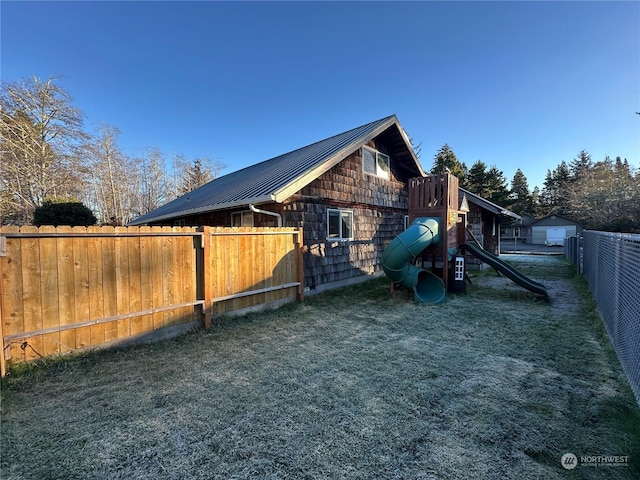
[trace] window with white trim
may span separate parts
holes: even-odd
[[[382,178],[389,179],[390,177],[390,157],[387,155],[368,147],[363,147],[362,162],[363,160],[363,171],[367,174],[374,175]]]
[[[236,212],[232,213],[231,220],[231,227],[253,227],[253,212],[249,211],[243,211],[241,212]]]
[[[327,211],[327,223],[328,233],[327,238],[330,240],[348,240],[353,239],[353,212],[349,210],[329,209]]]

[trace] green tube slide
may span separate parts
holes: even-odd
[[[392,240],[383,253],[381,259],[384,272],[394,283],[398,283],[407,288],[413,290],[415,301],[438,304],[445,300],[445,285],[441,279],[427,271],[411,264],[418,254],[430,245],[439,243],[439,222],[437,218],[416,218],[406,230]]]

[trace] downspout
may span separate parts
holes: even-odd
[[[249,207],[253,212],[277,217],[278,227],[282,227],[282,216],[278,213],[270,211],[268,211],[256,208],[253,204],[249,204]]]

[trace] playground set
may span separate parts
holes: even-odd
[[[548,299],[548,294],[544,285],[530,279],[485,249],[474,240],[467,242],[467,210],[462,208],[459,203],[458,178],[449,173],[441,175],[434,175],[409,179],[409,220],[410,224],[406,230],[393,239],[382,254],[382,268],[392,282],[392,286],[400,285],[413,291],[415,300],[419,302],[439,304],[445,300],[447,291],[459,293],[464,291],[466,274],[464,252],[471,254],[523,287]]]

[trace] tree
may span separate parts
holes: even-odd
[[[473,193],[475,193],[487,199],[489,193],[488,188],[489,178],[488,180],[487,165],[478,159],[470,168],[466,177],[466,188]]]
[[[134,209],[133,204],[136,198],[134,185],[137,181],[136,171],[130,160],[120,148],[117,142],[120,132],[118,128],[107,124],[99,125],[97,135],[86,145],[85,150],[89,167],[89,179],[91,187],[89,204],[93,206],[97,212],[101,224],[124,225],[132,218]]]
[[[165,165],[165,157],[163,153],[156,148],[147,149],[146,155],[141,158],[135,159],[133,163],[137,166],[136,175],[138,179],[136,183],[137,187],[135,194],[137,199],[134,205],[133,217],[143,215],[161,206],[169,200],[171,188]]]
[[[502,206],[508,205],[509,201],[509,192],[506,185],[506,180],[503,173],[496,166],[492,166],[488,171],[485,162],[477,160],[468,172],[466,179],[466,188],[473,193]]]
[[[582,223],[587,228],[611,231],[623,231],[630,232],[637,231],[640,227],[640,174],[633,175],[630,169],[626,168],[621,160],[614,162],[607,156],[603,161],[592,163],[589,169],[580,171],[579,176],[573,178],[566,188],[567,208],[568,214]]]
[[[501,206],[510,206],[509,193],[507,185],[507,180],[503,172],[494,165],[487,172],[489,196],[487,198],[494,203]]]
[[[445,143],[438,151],[434,158],[434,162],[431,171],[432,174],[443,174],[448,170],[459,179],[460,186],[466,186],[466,177],[468,170],[466,165],[458,160],[455,154],[449,145]]]
[[[1,104],[0,121],[0,192],[3,202],[3,214],[10,216],[14,223],[27,224],[35,208],[42,205],[47,197],[63,197],[77,193],[79,188],[79,146],[88,137],[83,129],[84,114],[72,104],[72,97],[57,84],[55,77],[49,77],[45,82],[34,76],[25,81],[13,83],[3,82],[0,97]]]
[[[583,176],[587,175],[592,167],[593,163],[591,159],[591,155],[585,150],[581,150],[578,154],[576,158],[571,161],[569,168],[571,174],[572,180],[576,180]]]
[[[199,158],[195,158],[193,162],[189,161],[184,155],[176,155],[174,158],[174,179],[176,196],[182,195],[193,190],[218,177],[220,173],[227,166],[222,163],[209,157]]]
[[[186,168],[183,178],[183,182],[181,187],[182,193],[186,193],[192,191],[208,182],[212,179],[212,175],[209,169],[202,165],[202,159],[196,158],[193,163]]]
[[[94,225],[97,220],[92,211],[82,203],[74,200],[45,200],[42,205],[36,208],[33,215],[33,222],[35,226],[48,225],[56,226],[60,225],[79,226],[85,226]]]
[[[510,195],[512,200],[511,207],[510,207],[512,211],[520,215],[527,213],[533,213],[533,199],[531,195],[526,177],[520,168],[518,168],[515,173],[511,182],[511,191]]]
[[[535,218],[541,217],[545,215],[544,208],[541,202],[542,194],[539,187],[535,186],[531,194],[531,207],[529,213]]]
[[[567,162],[563,161],[552,171],[548,169],[545,179],[540,204],[542,208],[542,213],[546,215],[551,212],[563,213],[566,209],[566,187],[571,179],[571,175]]]

